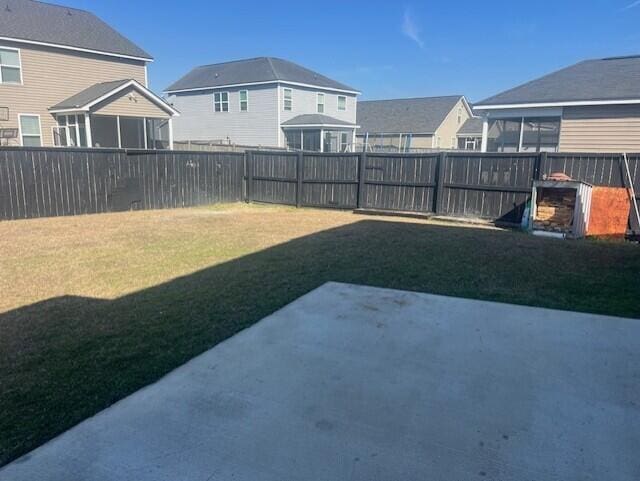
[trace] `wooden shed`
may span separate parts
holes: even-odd
[[[587,233],[590,216],[592,193],[593,187],[589,184],[583,182],[570,180],[545,180],[541,181],[534,181],[532,195],[529,226],[533,233],[546,233],[560,237],[579,238],[584,237]]]

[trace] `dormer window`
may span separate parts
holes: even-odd
[[[20,53],[18,49],[4,47],[0,47],[0,83],[5,84],[22,84],[21,72]]]

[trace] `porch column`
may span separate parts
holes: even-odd
[[[353,152],[355,152],[356,146],[356,129],[353,129],[352,134],[352,143],[350,151]]]
[[[483,118],[482,131],[481,152],[487,152],[488,134],[488,116],[484,115]]]
[[[93,145],[91,129],[90,116],[89,112],[86,112],[84,117],[85,121],[85,126],[86,136],[87,146],[91,148]]]
[[[172,150],[174,149],[174,144],[173,129],[172,118],[170,118],[168,122],[169,130],[169,149]]]
[[[320,129],[320,152],[324,152],[324,130],[322,129]]]

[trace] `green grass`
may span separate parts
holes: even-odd
[[[621,242],[562,241],[538,238],[517,232],[466,227],[395,218],[371,218],[344,212],[262,207],[227,206],[223,208],[142,212],[0,223],[0,409],[0,464],[9,462],[143,386],[326,281],[340,281],[457,296],[640,318],[640,251],[637,245]]]

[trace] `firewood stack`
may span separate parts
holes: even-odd
[[[571,231],[572,227],[576,200],[576,194],[574,190],[568,189],[544,189],[543,195],[538,199],[536,217],[534,220],[534,228],[542,230],[567,233]]]

